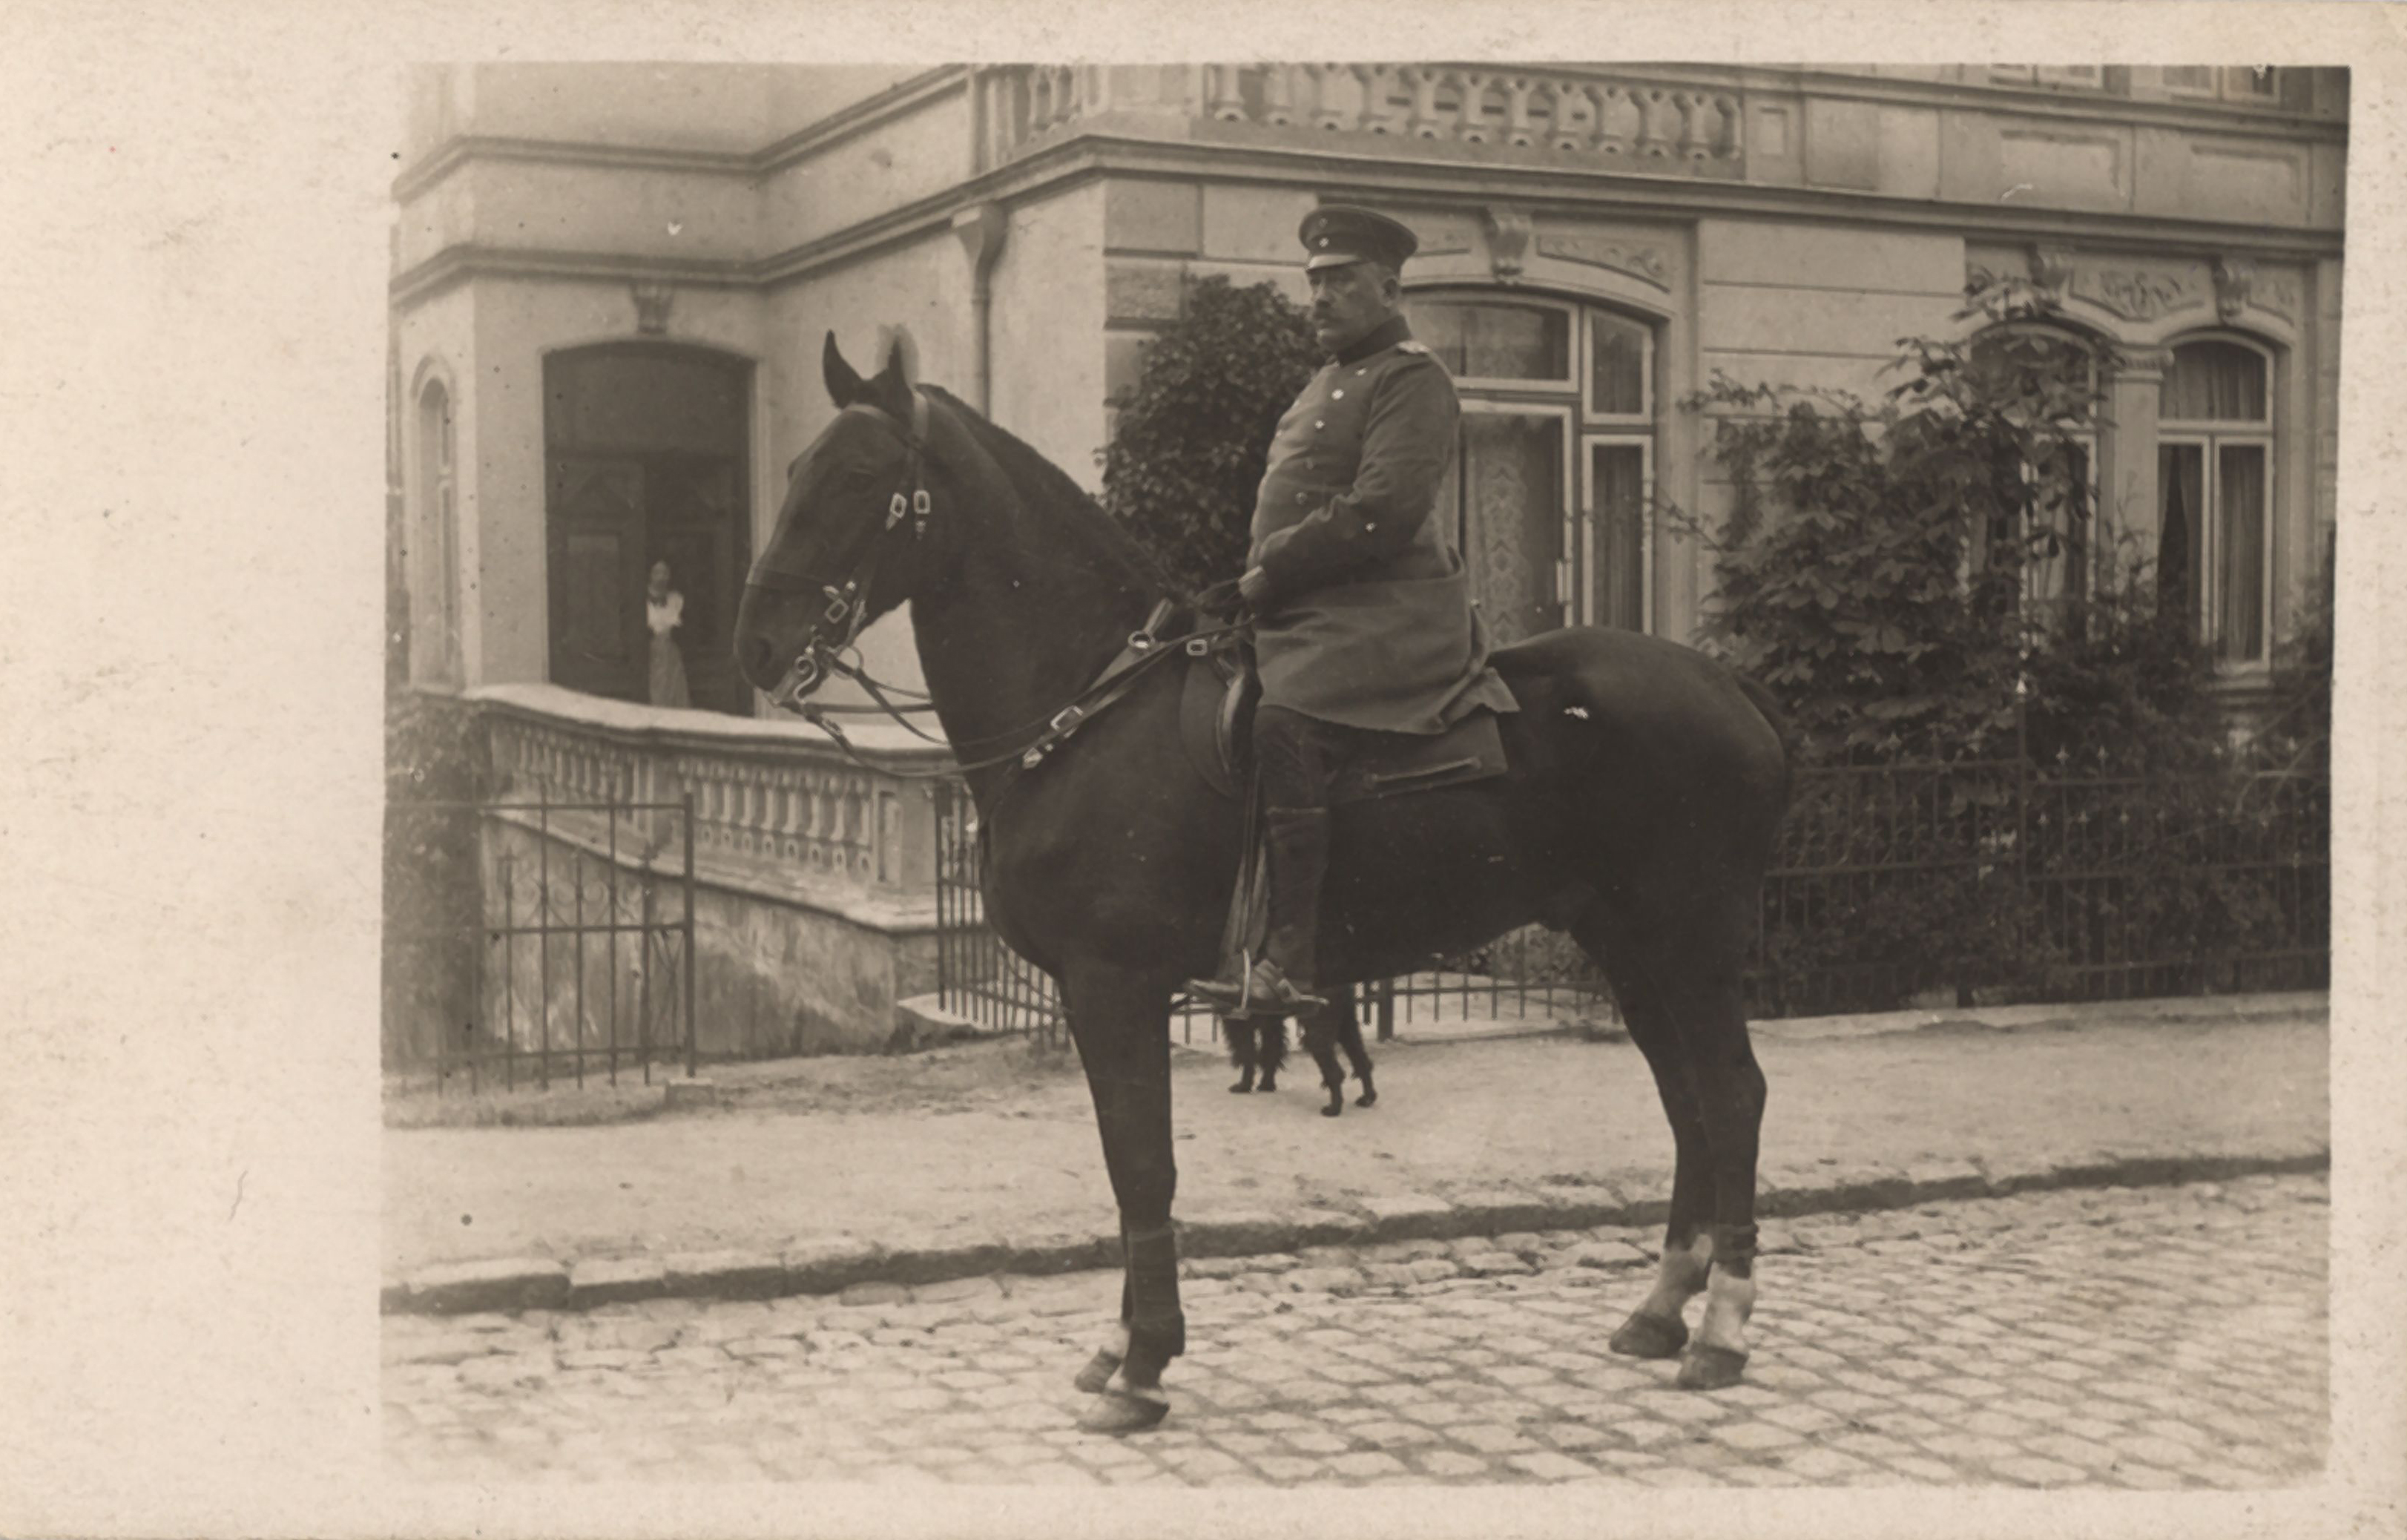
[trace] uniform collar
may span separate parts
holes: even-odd
[[[1404,316],[1398,314],[1335,355],[1335,362],[1340,364],[1350,364],[1409,339],[1412,334]]]

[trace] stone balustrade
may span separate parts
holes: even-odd
[[[1296,131],[1532,150],[1593,167],[1736,178],[1744,175],[1743,104],[1740,93],[1617,69],[1431,64],[1273,64],[1176,66],[1025,65],[982,71],[977,78],[985,163],[993,165],[1084,127],[1134,126],[1147,118],[1276,131]]]
[[[894,728],[859,725],[848,732],[861,758],[856,763],[806,723],[659,709],[604,700],[550,686],[512,685],[479,689],[472,696],[489,708],[491,764],[498,801],[518,806],[518,821],[535,818],[589,847],[609,820],[573,805],[604,803],[670,804],[692,796],[697,876],[872,921],[933,923],[936,838],[932,783],[909,777],[947,764],[949,755]],[[620,850],[631,861],[681,862],[677,813],[665,812],[632,821],[652,848]]]

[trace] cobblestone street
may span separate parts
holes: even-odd
[[[2282,1176],[2172,1188],[2071,1191],[1767,1223],[1748,1383],[1710,1396],[1673,1390],[1674,1365],[1613,1358],[1603,1339],[1643,1292],[1653,1233],[1601,1230],[1417,1242],[1188,1263],[1190,1354],[1172,1366],[1173,1417],[1160,1431],[1121,1441],[1074,1430],[1084,1398],[1069,1386],[1118,1298],[1117,1273],[855,1287],[843,1295],[747,1302],[652,1301],[578,1313],[385,1319],[387,1450],[398,1475],[438,1480],[621,1478],[1200,1485],[1407,1482],[2092,1485],[2162,1488],[2276,1486],[2316,1471],[2326,1449],[2326,1181]]]

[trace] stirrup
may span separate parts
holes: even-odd
[[[1298,986],[1267,959],[1260,959],[1247,969],[1244,994],[1233,1008],[1222,1013],[1235,1020],[1277,1020],[1327,1006],[1327,999]],[[1272,970],[1267,985],[1258,982],[1258,976],[1264,967]]]

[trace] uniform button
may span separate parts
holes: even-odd
[[[1301,505],[1305,504],[1308,500],[1308,495],[1303,492],[1299,492],[1295,494],[1294,500],[1296,504]]]
[[[1357,376],[1360,376],[1367,373],[1367,367],[1358,367],[1356,371]]]
[[[1332,399],[1343,399],[1346,393],[1343,389],[1338,389],[1332,392]]]
[[[1363,524],[1363,528],[1365,532],[1375,532],[1376,526],[1374,521],[1366,520]]]
[[[1325,428],[1325,420],[1317,420],[1314,426],[1317,431]]]

